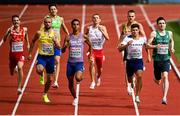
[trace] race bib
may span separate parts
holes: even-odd
[[[92,42],[92,47],[95,48],[101,48],[102,44],[102,43],[101,39],[94,39],[90,42]]]
[[[42,51],[46,54],[53,54],[53,45],[51,44],[44,44],[46,43],[42,44]]]
[[[168,54],[168,49],[169,49],[168,45],[161,45],[161,47],[159,48],[157,48],[157,54]]]
[[[70,57],[77,58],[83,57],[81,55],[81,48],[76,48],[72,47],[70,50],[71,52],[70,53]]]
[[[130,57],[133,58],[141,58],[141,51],[138,49],[131,49],[130,52]]]
[[[12,42],[12,52],[23,52],[23,42]]]

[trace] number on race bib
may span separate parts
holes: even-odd
[[[23,42],[12,42],[12,52],[23,52]]]
[[[70,53],[70,57],[76,58],[80,58],[81,56],[81,48],[76,48],[72,47],[70,51],[72,51]]]
[[[42,51],[47,54],[52,54],[53,52],[53,45],[51,44],[42,44]]]
[[[168,54],[168,49],[169,49],[168,45],[161,45],[161,47],[157,49],[157,54]]]

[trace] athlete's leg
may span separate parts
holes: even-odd
[[[18,87],[20,90],[22,86],[23,74],[23,68],[24,62],[23,61],[19,61],[17,65],[18,69]]]
[[[10,75],[13,76],[14,75],[14,71],[17,64],[16,60],[12,59],[13,58],[10,58],[9,63],[9,67]]]
[[[93,58],[93,60],[90,59],[89,63],[90,61],[89,69],[91,80],[91,82],[90,89],[94,89],[95,85],[95,63]]]
[[[49,89],[51,85],[51,78],[52,74],[48,74],[47,72],[46,76],[47,74],[47,78],[44,88],[43,99],[45,103],[49,103],[50,101],[47,94],[48,94]]]
[[[42,64],[38,64],[36,67],[36,71],[38,75],[39,74],[41,76],[43,76],[44,70],[44,66]]]
[[[76,74],[76,77],[75,75],[77,83],[80,83],[83,79],[83,72],[82,71],[78,71]]]
[[[45,103],[47,103],[51,101],[49,100],[47,95],[50,87],[51,85],[51,77],[55,76],[54,75],[54,56],[50,56],[52,57],[47,57],[46,61],[45,70],[46,68],[46,73],[47,77],[44,89],[43,99]],[[40,65],[40,70],[43,71],[42,69],[42,65]]]
[[[136,96],[139,96],[142,88],[142,70],[138,70],[135,74],[136,74],[136,79],[137,77],[136,82]]]
[[[165,104],[167,104],[167,97],[168,92],[169,88],[169,83],[168,76],[168,72],[163,72],[161,76],[162,76],[163,83],[162,87],[163,85],[163,99],[162,103],[163,101],[166,102]]]
[[[56,69],[55,74],[55,78],[54,82],[53,87],[58,88],[58,81],[60,69],[60,56],[55,56],[55,62],[56,68],[55,66]]]
[[[105,60],[105,56],[101,56],[103,57],[97,57],[96,61],[97,71],[97,86],[100,86],[101,82],[101,76],[103,69],[103,63]]]
[[[72,96],[74,97],[72,98],[76,98],[76,93],[74,87],[74,75],[73,75],[69,77],[68,78],[68,86]]]

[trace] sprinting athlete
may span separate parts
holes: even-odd
[[[105,40],[109,40],[109,36],[107,32],[107,30],[105,26],[100,24],[101,23],[101,19],[99,14],[93,14],[92,19],[93,24],[87,28],[87,30],[86,34],[88,35],[90,42],[92,46],[93,51],[92,52],[93,59],[89,59],[90,63],[89,68],[91,79],[90,89],[95,89],[95,86],[100,86],[101,80],[101,76],[103,68],[103,63],[105,59],[105,57],[103,51],[103,46],[105,42]],[[97,85],[96,82],[96,77],[97,79]],[[96,69],[95,67],[96,65]]]
[[[159,86],[161,82],[162,79],[163,81],[163,91],[162,104],[167,104],[167,97],[169,86],[168,75],[170,67],[170,52],[174,53],[174,46],[173,33],[171,31],[167,31],[166,28],[166,20],[162,17],[158,17],[156,21],[157,25],[157,30],[151,32],[150,37],[148,43],[148,47],[152,49],[153,49],[153,57],[152,55],[154,62],[154,74],[155,78],[154,80]]]
[[[51,4],[48,6],[49,12],[49,14],[44,17],[50,17],[52,20],[52,29],[58,34],[58,38],[61,43],[61,33],[60,35],[61,28],[62,28],[64,32],[68,35],[69,35],[68,29],[67,28],[64,22],[64,18],[60,16],[59,17],[57,13],[58,13],[57,5],[55,4]],[[62,53],[61,52],[61,48],[59,48],[55,47],[54,49],[55,55],[54,53],[55,61],[55,77],[54,81],[52,85],[53,88],[58,88],[59,86],[58,81],[60,69],[60,57]],[[43,78],[42,76],[40,80],[42,81],[43,84]]]
[[[140,26],[137,24],[132,24],[131,27],[131,35],[125,37],[121,43],[121,46],[119,48],[120,51],[123,51],[125,48],[127,51],[126,67],[126,71],[128,79],[128,83],[132,84],[131,85],[130,90],[128,91],[132,96],[133,86],[133,81],[134,73],[136,76],[136,83],[135,88],[136,86],[136,92],[135,101],[138,103],[140,103],[140,98],[139,98],[142,87],[142,81],[143,65],[144,65],[143,62],[142,51],[143,45],[145,45],[147,44],[146,40],[147,41],[145,37],[141,37],[140,34]],[[147,55],[149,56],[149,52],[147,52]],[[149,57],[146,57],[148,58],[148,61],[150,61]]]
[[[44,26],[39,32],[38,30],[34,37],[31,44],[29,54],[29,58],[33,57],[32,56],[31,53],[34,47],[36,41],[38,41],[38,55],[37,60],[36,71],[39,75],[43,75],[44,69],[46,72],[47,77],[44,89],[43,97],[43,101],[46,103],[49,103],[50,101],[47,94],[48,94],[48,91],[51,85],[51,77],[53,76],[54,70],[54,47],[60,48],[60,44],[58,40],[58,35],[57,33],[53,31],[52,26],[52,19],[48,17],[44,18]]]
[[[121,33],[118,43],[118,48],[121,44],[121,43],[125,37],[131,35],[131,25],[134,24],[138,24],[140,29],[139,28],[140,32],[140,36],[144,37],[145,35],[145,34],[142,24],[135,20],[136,16],[136,12],[133,10],[129,10],[127,13],[127,23],[126,21],[123,25],[122,23]],[[123,59],[125,65],[126,67],[127,52],[126,48],[122,53]],[[125,77],[127,89],[127,90],[129,94],[129,90],[131,89],[131,83],[128,83],[127,79],[127,75],[125,73]]]
[[[9,64],[10,74],[13,75],[14,75],[15,68],[17,65],[18,73],[18,87],[17,91],[18,95],[22,93],[22,88],[23,72],[23,67],[25,58],[24,55],[24,40],[26,40],[27,44],[28,52],[29,50],[29,46],[30,48],[28,36],[27,29],[26,27],[21,27],[20,24],[20,19],[18,15],[13,15],[12,18],[12,23],[13,25],[9,28],[8,29],[4,37],[3,38],[3,44],[9,37],[10,41],[10,45],[9,60]]]
[[[65,51],[68,46],[69,50],[69,56],[67,66],[67,70],[66,74],[68,79],[69,85],[69,89],[74,99],[73,101],[73,105],[77,105],[77,98],[76,93],[74,87],[74,78],[76,79],[77,83],[81,83],[79,82],[83,79],[84,65],[83,52],[84,54],[84,42],[86,42],[89,47],[90,53],[91,55],[91,49],[92,49],[88,38],[87,36],[83,34],[79,31],[80,27],[80,21],[77,19],[73,19],[71,22],[71,26],[73,30],[73,32],[67,37],[66,38],[63,47],[62,51],[65,52]]]

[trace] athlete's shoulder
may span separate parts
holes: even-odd
[[[43,30],[38,30],[36,33],[36,35],[41,35],[41,34]]]
[[[22,27],[22,29],[26,32],[28,30],[27,27]]]
[[[61,16],[56,16],[61,20],[59,21],[64,21],[64,18]]]
[[[156,36],[157,31],[155,30],[151,32],[151,36],[152,35]]]
[[[13,29],[13,26],[12,26],[7,29],[7,33],[11,33]]]
[[[171,36],[173,33],[173,32],[168,30],[167,31]]]

